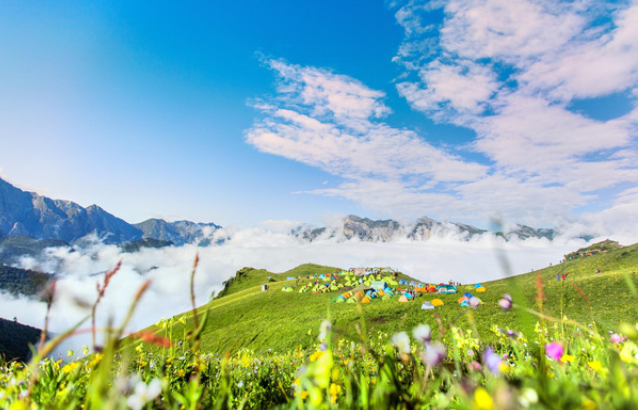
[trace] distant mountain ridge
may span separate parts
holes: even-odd
[[[106,243],[118,244],[149,239],[160,241],[149,245],[154,247],[172,244],[179,246],[189,243],[210,243],[210,238],[213,232],[221,227],[213,223],[198,223],[187,221],[167,222],[160,219],[152,219],[136,224],[131,224],[113,215],[96,205],[92,205],[85,208],[71,201],[51,199],[33,192],[23,191],[0,178],[0,237],[22,237],[24,243],[30,237],[40,240],[56,240],[64,242],[50,242],[50,246],[62,246],[66,243],[73,243],[91,234],[95,234]],[[140,242],[139,245],[148,247],[149,243]],[[30,241],[33,246],[38,241]]]
[[[121,219],[114,216],[95,204],[85,208],[71,201],[55,200],[30,192],[23,191],[0,179],[0,231],[9,236],[27,235],[39,239],[55,239],[70,242],[95,232],[108,243],[119,243],[142,238],[142,232]]]
[[[182,221],[169,222],[159,219],[150,219],[143,222],[132,225],[143,232],[143,238],[150,238],[173,243],[178,246],[188,243],[200,243],[209,239],[214,231],[222,227],[213,223],[196,223],[184,220]]]
[[[394,220],[373,220],[353,215],[349,215],[344,218],[342,226],[330,228],[325,227],[301,230],[295,235],[302,240],[312,241],[320,237],[333,237],[341,234],[348,240],[355,238],[367,242],[385,242],[399,237],[403,237],[414,240],[426,240],[435,235],[442,236],[454,235],[466,240],[478,235],[485,235],[489,231],[474,226],[456,222],[440,222],[424,216],[413,223],[401,223]],[[552,240],[556,234],[553,229],[543,228],[537,229],[520,224],[504,232],[495,233],[508,239],[517,238],[521,239],[536,238],[545,238]]]

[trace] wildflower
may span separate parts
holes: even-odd
[[[474,403],[476,408],[480,410],[491,410],[494,405],[493,401],[490,395],[485,388],[480,387],[475,390],[474,395]]]
[[[589,367],[594,370],[600,372],[604,371],[603,370],[601,363],[597,360],[590,362],[588,362]]]
[[[527,408],[531,405],[537,403],[538,401],[538,396],[537,392],[533,389],[531,388],[524,388],[521,392],[520,396],[519,397],[519,403],[520,403],[522,407]]]
[[[241,380],[237,383],[237,387],[241,389],[241,387],[242,389],[244,385],[243,380]]]
[[[472,361],[470,364],[470,368],[473,370],[477,370],[478,371],[482,370],[482,366],[476,361]]]
[[[323,320],[320,326],[320,333],[318,337],[319,342],[320,341],[324,341],[327,337],[331,329],[331,322],[328,320]]]
[[[575,356],[569,355],[570,354],[565,354],[561,357],[560,361],[566,363],[570,363],[574,361],[575,360]]]
[[[82,352],[85,356],[86,355],[89,353],[89,348],[87,346],[83,346],[82,348]]]
[[[489,369],[491,373],[495,374],[499,374],[501,370],[500,367],[501,363],[501,359],[498,354],[496,354],[490,346],[483,352],[483,359],[485,366]]]
[[[426,345],[431,342],[432,338],[431,333],[431,327],[426,324],[422,325],[420,325],[413,329],[413,334],[414,338],[422,343],[422,344]]]
[[[330,398],[331,403],[334,404],[336,403],[337,397],[341,390],[341,386],[337,384],[333,383],[330,386],[329,390]]]
[[[512,306],[512,299],[510,295],[508,294],[504,294],[503,299],[499,300],[498,303],[505,312],[510,310]]]
[[[410,341],[408,336],[405,332],[401,332],[394,335],[391,339],[392,344],[398,349],[400,353],[410,354],[411,352]]]
[[[562,344],[559,342],[552,342],[554,343],[547,344],[545,347],[547,356],[552,359],[559,361],[562,356],[563,356],[563,352],[564,350]]]
[[[77,362],[71,362],[63,367],[62,370],[65,374],[74,371],[79,365],[79,363]]]
[[[161,392],[161,381],[158,379],[154,379],[147,385],[140,381],[135,387],[135,393],[127,399],[127,403],[132,409],[136,410],[140,410],[147,403],[153,400],[158,397]]]
[[[437,366],[442,363],[446,355],[446,347],[442,343],[437,341],[432,344],[428,345],[423,356],[425,363],[433,367]]]
[[[611,343],[619,344],[624,342],[627,341],[627,338],[621,335],[615,333],[611,335],[610,340]]]
[[[67,355],[68,357],[72,357],[74,355],[74,351],[72,350],[68,350]]]
[[[309,357],[310,362],[314,362],[315,361],[322,356],[323,352],[324,351],[319,351],[314,353]]]

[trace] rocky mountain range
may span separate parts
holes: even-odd
[[[216,230],[222,227],[213,223],[196,223],[184,220],[183,221],[169,222],[159,219],[150,219],[143,222],[132,225],[143,232],[143,238],[150,238],[170,242],[178,246],[188,243],[198,243],[204,246],[208,244],[212,235]]]
[[[28,244],[32,247],[41,247],[45,245],[36,241],[56,240],[60,243],[75,243],[94,233],[106,243],[130,244],[129,249],[134,250],[143,247],[181,246],[187,244],[209,245],[213,240],[213,234],[222,227],[213,223],[198,223],[187,221],[168,222],[160,219],[151,219],[132,225],[95,205],[85,208],[71,201],[55,200],[30,192],[23,191],[0,179],[0,238],[13,238],[12,243]],[[486,230],[458,222],[440,222],[425,216],[411,223],[403,223],[393,220],[373,220],[349,214],[338,227],[300,228],[291,233],[302,240],[311,241],[321,237],[342,237],[349,240],[354,238],[364,241],[389,241],[399,237],[415,240],[426,240],[433,236],[454,236],[461,239],[467,239],[488,233]],[[523,225],[517,225],[504,232],[495,233],[507,239],[546,238],[550,240],[556,235],[553,229],[537,229]],[[28,239],[35,238],[36,243]]]
[[[0,237],[30,237],[39,240],[57,240],[66,243],[73,243],[94,233],[106,243],[118,244],[147,239],[152,239],[179,246],[188,243],[207,244],[212,233],[221,227],[212,223],[196,223],[188,221],[167,222],[159,219],[152,219],[136,224],[131,224],[113,215],[96,205],[92,205],[85,208],[71,201],[51,199],[33,192],[23,191],[0,178]]]
[[[413,223],[402,223],[392,220],[373,220],[352,215],[348,215],[343,221],[343,225],[330,228],[326,227],[301,230],[295,235],[303,240],[312,241],[320,237],[333,237],[342,235],[347,239],[357,239],[369,242],[388,241],[400,237],[406,237],[413,240],[426,240],[435,235],[440,236],[454,236],[464,239],[469,239],[474,236],[488,233],[488,231],[474,226],[456,222],[440,222],[424,216]],[[510,229],[496,234],[507,239],[517,238],[521,239],[536,238],[545,238],[552,240],[555,234],[554,230],[545,228],[536,229],[525,225],[516,225]]]

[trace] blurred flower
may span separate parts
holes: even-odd
[[[538,395],[536,391],[534,389],[530,388],[523,388],[519,397],[519,403],[520,403],[522,407],[527,408],[531,405],[537,403],[538,401]]]
[[[619,344],[624,342],[627,341],[627,338],[621,335],[615,333],[611,335],[610,340],[612,343]]]
[[[471,369],[479,371],[482,370],[482,366],[477,361],[473,361],[470,363],[470,367]]]
[[[604,371],[603,370],[601,363],[597,360],[590,362],[588,362],[589,367],[594,370],[600,372]]]
[[[479,410],[491,410],[494,404],[492,399],[490,395],[485,388],[480,387],[475,390],[474,395],[474,401],[475,407]]]
[[[411,352],[410,341],[408,336],[406,332],[400,332],[391,337],[391,342],[397,349],[401,353],[410,354]]]
[[[414,338],[420,342],[425,345],[431,342],[432,337],[431,334],[431,327],[426,324],[422,325],[420,325],[413,329],[413,334]]]
[[[570,363],[574,361],[576,357],[568,354],[564,354],[561,358],[560,360],[561,362]]]
[[[318,337],[318,341],[322,341],[326,339],[331,329],[331,322],[328,320],[323,320],[320,326],[320,333]]]
[[[424,353],[423,358],[426,364],[433,367],[437,366],[442,363],[442,362],[446,356],[446,347],[442,343],[437,341],[427,346]]]
[[[470,298],[469,302],[468,302],[470,306],[474,308],[478,307],[481,303],[480,299],[474,296]]]
[[[564,350],[562,344],[559,342],[552,342],[554,343],[547,344],[545,347],[547,356],[552,359],[559,361],[561,360],[559,359],[563,356],[563,352]]]
[[[135,390],[134,394],[127,399],[127,403],[132,409],[136,410],[140,410],[147,403],[153,400],[158,397],[161,392],[161,381],[158,379],[153,379],[147,386],[144,382],[140,382],[135,386]]]
[[[511,309],[512,305],[512,299],[510,295],[508,294],[504,294],[503,299],[498,300],[498,303],[504,311],[508,311]]]
[[[501,357],[497,354],[494,351],[490,346],[483,352],[483,359],[485,366],[489,369],[491,373],[496,374],[500,374]]]

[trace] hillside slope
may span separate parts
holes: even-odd
[[[247,348],[258,350],[283,350],[313,346],[320,324],[324,318],[331,318],[336,332],[344,337],[357,338],[360,319],[365,318],[362,331],[374,337],[384,337],[425,322],[436,328],[438,316],[443,326],[473,326],[484,340],[494,336],[491,330],[495,324],[504,329],[531,332],[538,318],[516,311],[503,313],[497,302],[505,293],[510,293],[518,304],[536,308],[537,278],[542,279],[545,314],[561,318],[561,293],[562,299],[563,315],[586,324],[592,323],[591,311],[597,325],[604,329],[610,329],[621,321],[637,322],[636,296],[632,294],[626,280],[638,287],[638,244],[610,252],[581,258],[538,271],[484,283],[487,292],[477,294],[484,303],[475,310],[459,306],[457,301],[464,292],[474,292],[474,283],[461,286],[458,294],[443,295],[434,293],[419,294],[413,302],[401,303],[395,298],[387,301],[375,300],[370,304],[331,303],[343,290],[326,293],[299,293],[295,280],[286,280],[287,277],[303,276],[300,286],[309,281],[304,276],[334,272],[334,268],[306,265],[278,274],[262,270],[247,269],[228,282],[226,289],[219,297],[198,309],[200,316],[207,310],[209,317],[202,335],[202,348],[217,352]],[[192,327],[191,312],[185,312],[186,326],[175,320],[167,329],[172,329],[172,340],[180,340]],[[440,298],[446,304],[434,310],[421,310],[421,303]],[[285,285],[297,288],[293,292],[281,292]],[[262,291],[260,286],[269,282],[270,291]],[[564,280],[556,280],[557,275],[566,275]],[[589,298],[587,303],[581,293]]]

